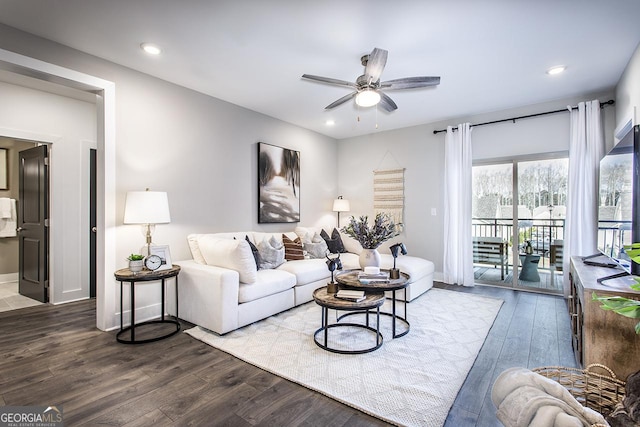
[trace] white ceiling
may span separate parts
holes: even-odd
[[[367,133],[393,129],[515,107],[613,89],[640,39],[640,0],[629,0],[273,0],[0,0],[0,22],[137,70],[247,108],[339,139]],[[358,110],[353,101],[326,112],[324,107],[350,90],[303,80],[299,77],[305,73],[352,81],[363,72],[359,57],[377,47],[390,51],[382,80],[421,75],[441,76],[441,84],[434,88],[388,92],[400,108],[391,114],[371,108]],[[165,50],[160,57],[149,57],[138,48],[141,42],[154,42]],[[567,65],[567,72],[557,76],[547,76],[544,71],[557,64]],[[325,126],[326,119],[335,119],[335,127]]]

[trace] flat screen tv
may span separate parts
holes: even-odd
[[[624,246],[636,242],[640,242],[640,210],[638,205],[640,188],[640,125],[632,128],[613,148],[600,162],[598,213],[598,250],[624,269],[628,273],[640,276],[640,269],[638,265],[631,262],[624,250]]]

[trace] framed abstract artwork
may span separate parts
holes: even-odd
[[[0,190],[8,190],[8,161],[7,154],[8,150],[0,147]]]
[[[300,152],[260,142],[258,146],[258,223],[292,223],[300,221]]]

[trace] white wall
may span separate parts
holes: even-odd
[[[620,127],[630,119],[634,125],[638,123],[638,114],[637,109],[640,104],[640,44],[630,59],[620,79],[616,88],[616,127]]]
[[[260,230],[277,232],[294,229],[295,224],[257,225],[257,142],[265,142],[301,151],[301,225],[318,225],[334,219],[330,204],[337,194],[336,140],[143,74],[14,29],[0,24],[0,48],[88,74],[116,83],[116,213],[118,226],[116,232],[116,267],[120,268],[126,265],[125,257],[145,243],[138,226],[122,225],[126,191],[147,189],[168,192],[172,220],[171,224],[157,226],[153,242],[170,245],[173,261],[190,258],[185,236],[192,232]],[[115,303],[104,307],[107,328],[119,325],[119,306],[119,284],[114,280],[105,284],[108,300]],[[136,294],[136,304],[140,309],[139,319],[154,315],[158,308],[159,290],[150,289]]]
[[[561,109],[578,102],[598,99],[603,102],[613,98],[613,92],[584,96],[487,114],[458,118],[447,121],[391,131],[381,131],[365,136],[340,140],[338,147],[339,192],[350,201],[352,210],[349,215],[373,214],[373,169],[405,167],[405,232],[398,238],[406,244],[410,254],[427,258],[435,263],[436,277],[441,279],[443,260],[443,208],[444,148],[445,133],[433,134],[434,130],[446,129],[447,125],[455,126],[463,122],[478,123]],[[569,114],[560,113],[546,116],[472,128],[473,160],[509,157],[568,150],[569,136]],[[603,113],[605,137],[611,144],[615,119],[614,107],[605,107]],[[434,208],[437,215],[431,215]],[[399,109],[395,114],[403,113]]]
[[[24,137],[31,140],[50,142],[50,270],[51,302],[56,303],[67,302],[89,297],[88,247],[89,237],[88,208],[89,204],[88,183],[89,172],[87,160],[90,148],[96,148],[96,108],[95,104],[2,82],[0,82],[0,135]]]

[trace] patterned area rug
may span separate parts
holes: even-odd
[[[501,300],[439,289],[432,289],[408,305],[408,317],[411,324],[410,332],[404,337],[391,339],[391,317],[381,316],[381,330],[384,340],[383,346],[374,352],[357,355],[342,355],[322,350],[313,342],[313,335],[321,322],[321,309],[316,303],[311,302],[222,336],[199,327],[184,331],[193,337],[233,355],[251,364],[328,396],[371,415],[397,425],[418,426],[442,426],[459,390],[475,360],[502,304]],[[356,348],[362,344],[361,340],[375,340],[372,333],[362,329],[347,328],[330,328],[330,342]],[[355,323],[357,317],[365,320],[363,314],[342,320]],[[335,311],[329,310],[330,323],[335,321]]]

